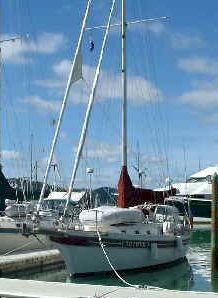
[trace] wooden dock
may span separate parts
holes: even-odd
[[[165,298],[175,298],[173,297],[182,298],[218,298],[218,293],[204,292],[176,291],[172,290],[158,289],[149,289],[141,288],[139,289],[127,287],[109,286],[81,284],[50,282],[27,280],[10,279],[0,278],[0,297],[10,297],[47,298],[82,298],[89,297],[98,298],[102,297],[107,298]]]

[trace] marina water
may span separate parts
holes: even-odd
[[[147,285],[161,287],[169,289],[182,290],[205,291],[211,291],[218,292],[218,272],[212,275],[211,270],[210,234],[210,226],[197,226],[192,233],[191,243],[187,257],[187,260],[178,264],[157,270],[150,271],[130,272],[122,273],[122,276],[129,282],[133,284]],[[67,273],[66,269],[64,268],[55,268],[38,272],[29,272],[15,273],[6,277],[14,278],[40,280],[54,282],[67,282],[106,285],[116,285],[123,286],[120,281],[116,278],[114,274],[99,275],[77,278],[70,278]]]

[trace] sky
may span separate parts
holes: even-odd
[[[128,169],[134,184],[139,184],[135,168],[139,156],[140,168],[144,171],[143,186],[148,187],[163,185],[167,176],[173,181],[179,181],[205,167],[217,164],[218,140],[218,21],[217,17],[218,3],[214,0],[175,1],[171,0],[126,0],[127,21],[139,20],[167,16],[168,20],[159,20],[127,26],[128,138]],[[2,152],[3,171],[7,177],[30,177],[31,146],[33,163],[37,163],[37,177],[40,181],[43,177],[59,110],[66,86],[76,47],[86,4],[86,0],[37,0],[0,0],[0,40],[18,37],[15,41],[1,42],[2,61],[1,66],[1,83],[0,98],[1,114],[0,145]],[[121,99],[122,95],[121,74],[121,54],[120,25],[110,29],[102,66],[86,142],[75,185],[79,187],[86,187],[89,183],[89,177],[86,173],[87,166],[93,168],[92,182],[95,187],[104,185],[116,186],[121,168]],[[59,173],[51,171],[49,180],[67,184],[70,178],[77,146],[104,34],[104,29],[95,29],[85,32],[81,51],[83,64],[83,79],[72,85],[58,143],[53,162],[58,164]],[[93,0],[88,20],[87,27],[107,24],[111,0]],[[112,23],[119,23],[121,0],[117,0],[113,14]],[[94,50],[90,52],[90,41],[94,42]],[[35,167],[33,173],[34,178],[36,174]]]

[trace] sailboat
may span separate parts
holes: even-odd
[[[175,203],[183,200],[188,207],[189,204],[193,219],[194,223],[210,223],[211,219],[211,213],[212,191],[212,178],[214,174],[218,172],[218,166],[211,166],[192,174],[191,176],[187,178],[185,182],[174,182],[170,185],[176,190],[176,196],[170,197],[168,200],[174,201]],[[159,189],[159,191],[169,189],[169,186]]]
[[[79,275],[112,271],[129,270],[154,267],[184,259],[188,248],[190,236],[190,223],[187,217],[180,218],[178,211],[174,206],[164,205],[164,199],[169,193],[142,189],[134,187],[128,174],[127,161],[127,119],[126,114],[127,90],[126,67],[126,33],[125,0],[122,0],[122,19],[121,23],[122,29],[122,87],[123,92],[122,113],[122,163],[121,172],[118,184],[118,193],[117,206],[102,206],[81,211],[77,220],[67,220],[67,210],[82,152],[98,81],[100,69],[111,21],[115,0],[113,0],[110,11],[97,67],[82,129],[68,192],[68,198],[63,216],[58,227],[54,230],[44,229],[44,231],[52,242],[60,251],[66,263],[67,268],[70,275]],[[88,1],[76,50],[66,90],[62,104],[44,179],[45,186],[60,127],[70,87],[73,82],[78,79],[80,71],[81,52],[80,53],[83,34],[86,28],[86,23],[92,1]],[[43,200],[43,187],[37,209],[39,213]]]

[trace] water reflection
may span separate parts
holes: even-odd
[[[27,280],[36,280],[54,282],[66,282],[67,276],[67,272],[64,265],[59,265],[55,266],[50,266],[40,270],[39,268],[31,270],[27,270],[20,272],[14,272],[14,273],[2,276],[3,277],[11,278],[15,278]]]
[[[132,284],[148,285],[153,286],[166,288],[171,289],[187,290],[191,288],[192,283],[193,279],[193,274],[190,265],[186,259],[178,264],[167,268],[156,270],[150,271],[130,272],[126,272],[121,274],[123,278]],[[109,275],[105,275],[88,277],[76,278],[68,278],[68,282],[70,281],[76,283],[84,283],[104,285],[116,285],[122,286],[124,285],[112,274]]]
[[[218,272],[212,272],[211,275],[211,291],[216,292],[218,292]]]

